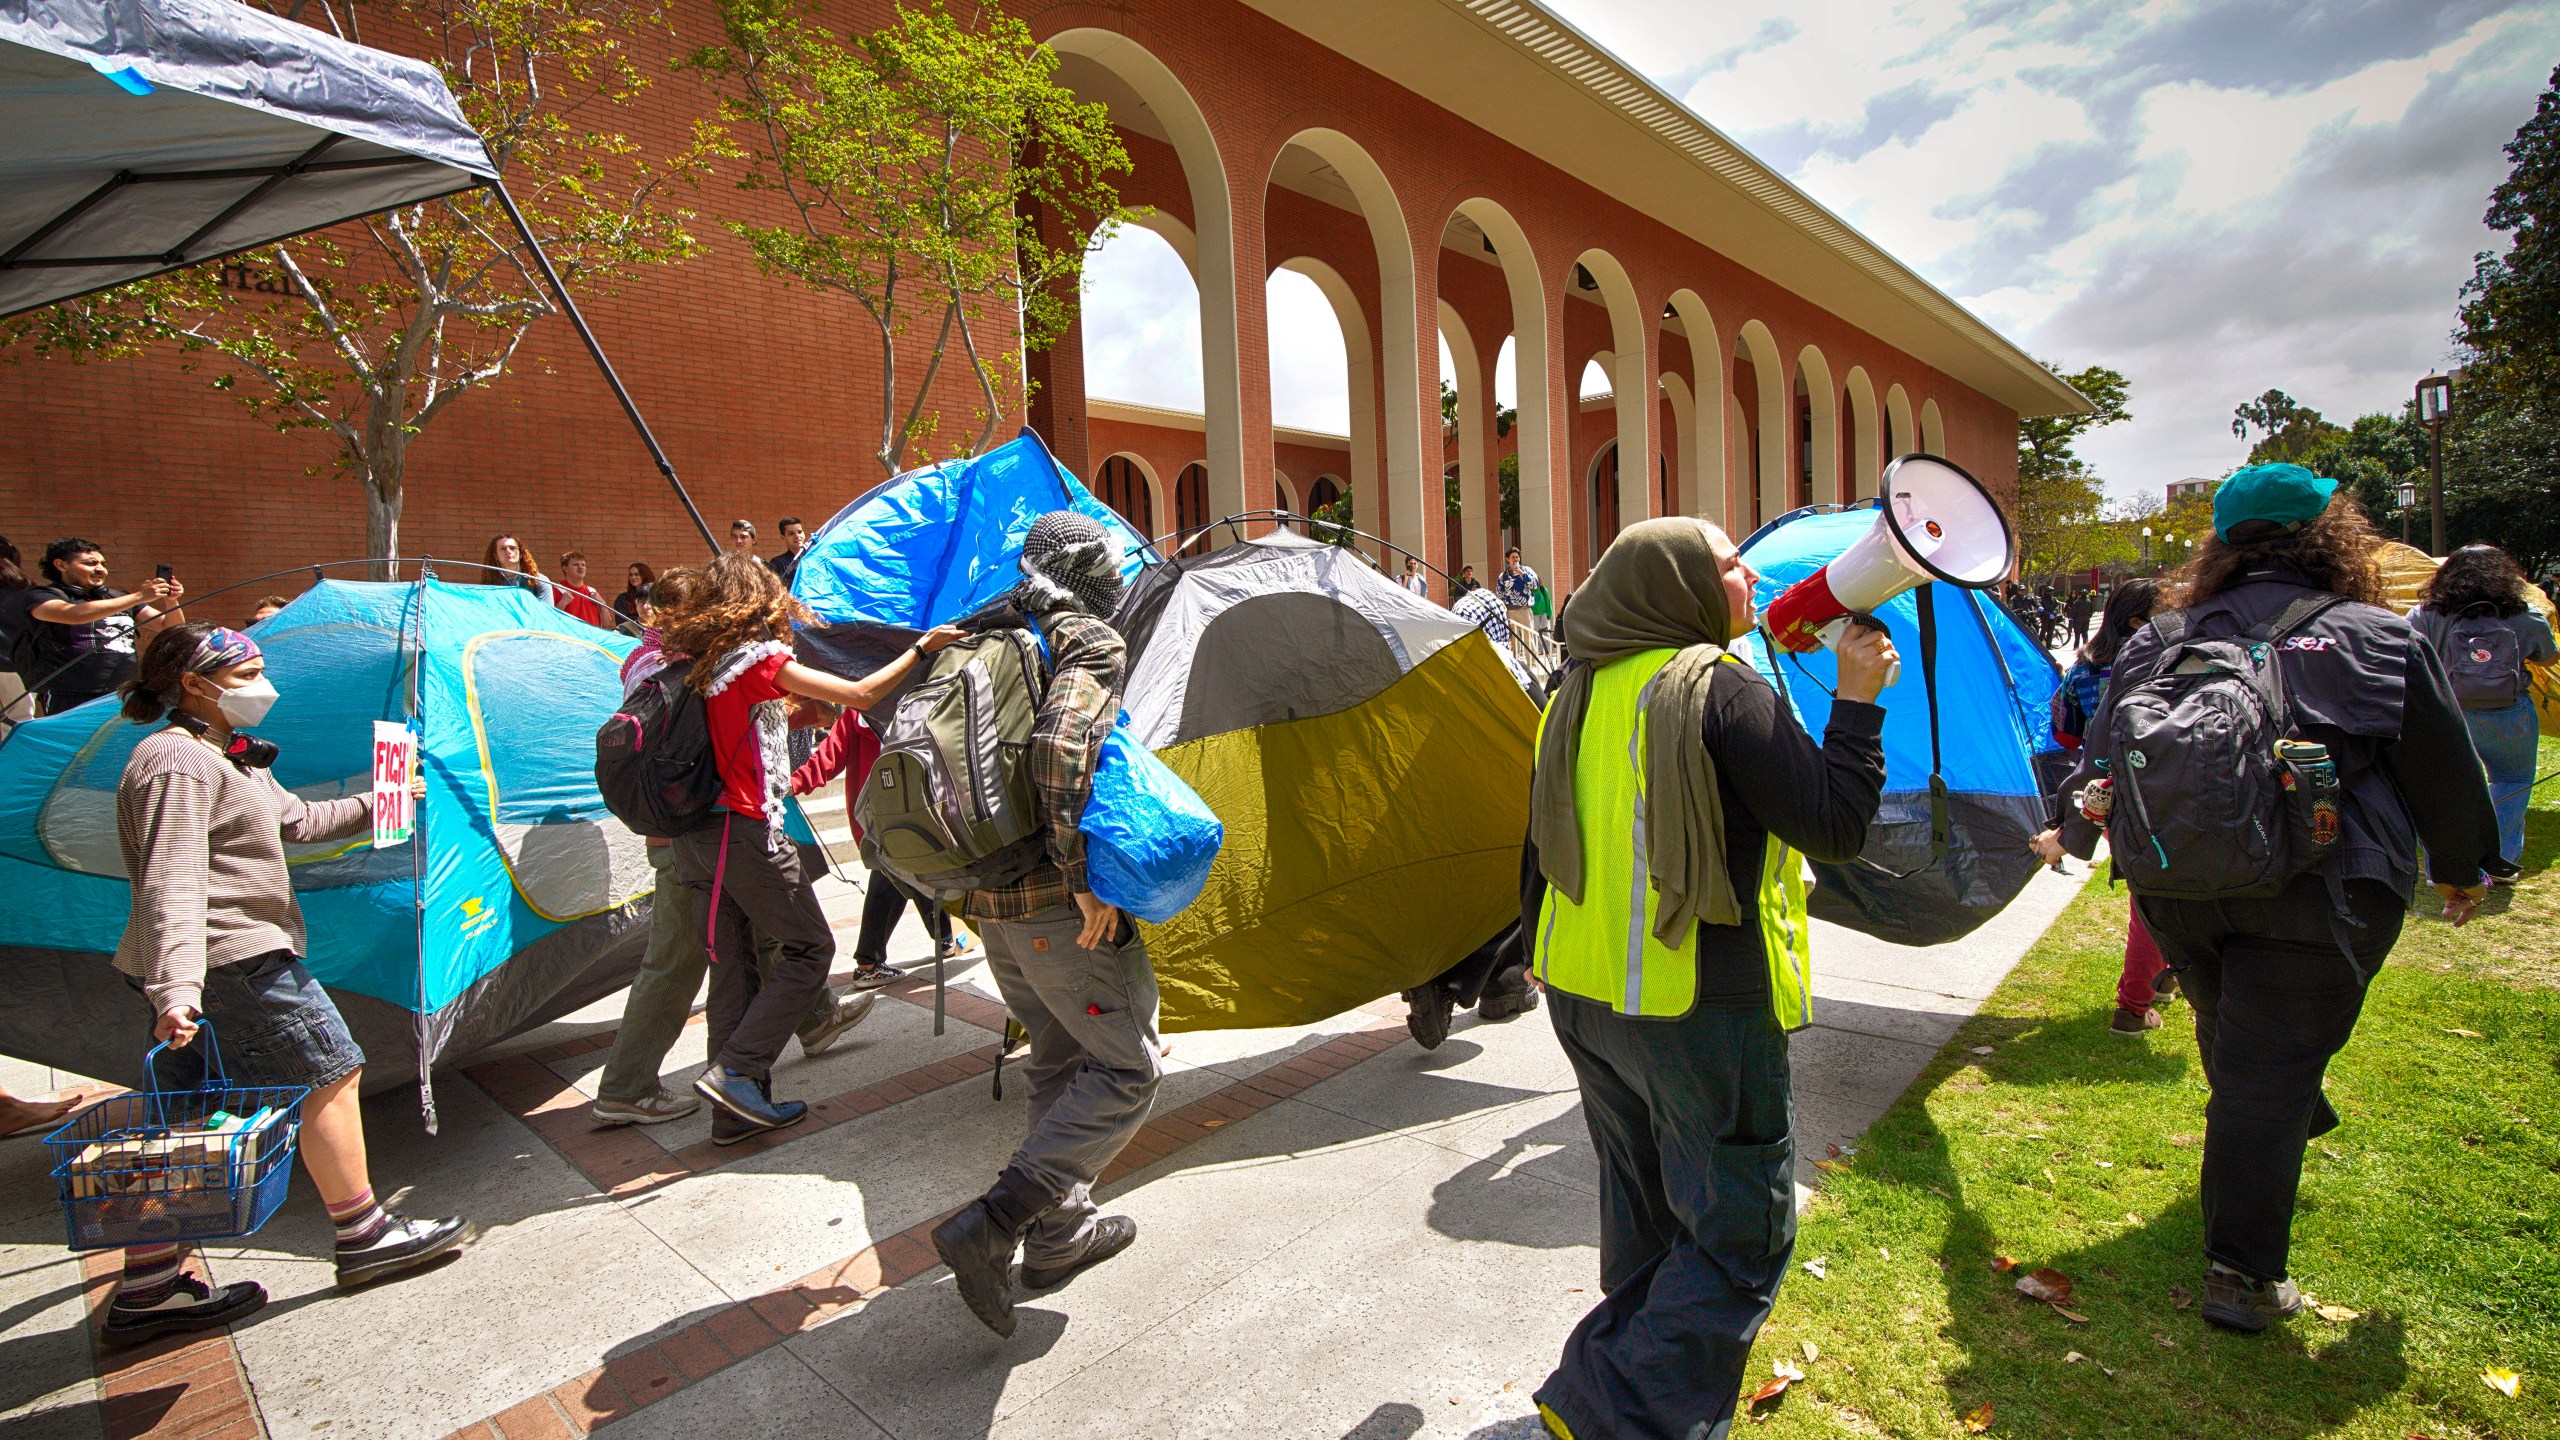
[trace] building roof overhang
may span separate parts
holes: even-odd
[[[1486,131],[1548,162],[2026,416],[2089,413],[2089,402],[2033,358],[1560,17],[1529,0],[1374,0],[1354,6],[1331,0],[1246,0],[1252,7]]]

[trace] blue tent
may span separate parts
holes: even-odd
[[[2027,843],[2044,825],[2038,758],[2059,751],[2050,729],[2051,702],[2060,678],[2051,659],[1990,596],[1949,584],[1931,584],[1894,598],[1878,612],[1904,662],[1900,682],[1883,694],[1887,771],[1881,805],[1861,857],[1845,865],[1817,864],[1814,914],[1900,944],[1935,944],[1967,934],[2011,901],[2037,868]],[[1841,511],[1803,509],[1781,516],[1747,539],[1741,553],[1763,575],[1754,602],[1764,609],[1779,593],[1839,555],[1877,521],[1873,500]],[[1764,635],[1756,632],[1736,648],[1786,695],[1809,733],[1820,737],[1828,721],[1837,668],[1829,651],[1773,655]]]
[[[617,667],[634,642],[575,620],[520,588],[420,583],[323,582],[254,629],[282,698],[258,733],[282,747],[273,773],[288,789],[313,800],[369,791],[373,722],[416,716],[427,788],[416,841],[375,850],[369,834],[329,845],[287,847],[315,974],[335,995],[368,1054],[368,1088],[377,1088],[565,1013],[629,983],[643,948],[654,878],[641,841],[606,813],[593,781],[593,734],[621,697]],[[0,747],[0,888],[13,898],[0,912],[0,1052],[107,1079],[134,1080],[150,1022],[145,1003],[107,963],[126,924],[130,899],[116,834],[115,784],[142,735],[105,701],[19,726]]]

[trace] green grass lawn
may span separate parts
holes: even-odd
[[[1826,1181],[1802,1228],[1795,1259],[1826,1261],[1827,1280],[1794,1270],[1754,1357],[1755,1385],[1782,1358],[1805,1368],[1807,1379],[1735,1427],[1778,1436],[1967,1434],[1966,1413],[1992,1405],[1991,1433],[2025,1436],[2373,1437],[2560,1437],[2560,872],[2560,780],[2537,791],[2522,884],[2459,932],[2440,920],[2427,890],[2327,1082],[2345,1125],[2312,1144],[2294,1230],[2294,1278],[2340,1317],[2305,1316],[2256,1338],[2207,1327],[2186,1296],[2200,1290],[2202,1228],[2195,1185],[2207,1097],[2185,1006],[2145,1041],[2107,1033],[2127,901],[2095,878],[1993,997]],[[2081,1324],[2013,1292],[2017,1275],[2040,1266],[2069,1275]],[[2522,1373],[2519,1398],[2501,1396],[2479,1378],[2490,1365]],[[2560,769],[2560,743],[2544,740],[2542,769]]]

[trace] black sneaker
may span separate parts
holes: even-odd
[[[1061,1284],[1083,1270],[1108,1260],[1129,1247],[1138,1232],[1134,1220],[1126,1216],[1108,1215],[1096,1220],[1083,1251],[1074,1258],[1058,1265],[1043,1267],[1025,1261],[1019,1273],[1026,1289],[1048,1289]]]
[[[1480,1000],[1476,1012],[1480,1020],[1491,1022],[1502,1021],[1537,1010],[1541,1002],[1538,990],[1533,986],[1523,984],[1518,990],[1490,991]]]
[[[1407,1027],[1414,1040],[1425,1050],[1434,1049],[1447,1038],[1454,1012],[1453,998],[1443,986],[1434,982],[1403,993],[1409,1007]]]
[[[340,1246],[336,1252],[336,1285],[341,1289],[352,1289],[418,1267],[464,1245],[470,1237],[470,1226],[460,1217],[419,1221],[394,1212],[386,1212],[386,1223],[372,1239],[356,1246]]]
[[[2209,1267],[2205,1277],[2205,1297],[2200,1311],[2204,1319],[2220,1327],[2244,1333],[2259,1333],[2299,1313],[2306,1303],[2297,1286],[2289,1278],[2269,1283],[2216,1266]]]
[[[197,1276],[181,1274],[168,1294],[149,1306],[130,1306],[120,1299],[112,1304],[101,1334],[105,1342],[116,1345],[132,1345],[164,1334],[216,1328],[247,1317],[263,1307],[268,1297],[262,1286],[254,1282],[237,1282],[215,1290]]]
[[[859,992],[881,988],[904,978],[902,973],[882,962],[875,961],[861,965],[850,975],[846,988],[849,992]]]

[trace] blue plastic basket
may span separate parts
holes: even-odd
[[[47,1137],[70,1249],[87,1250],[238,1237],[256,1232],[285,1199],[292,1170],[305,1087],[230,1087],[208,1022],[200,1026],[209,1075],[197,1090],[135,1093],[98,1103]],[[205,1149],[187,1147],[185,1131],[200,1131],[217,1112],[257,1121],[229,1133],[231,1140],[208,1160]],[[163,1142],[142,1153],[94,1155],[90,1148],[121,1141]],[[146,1083],[157,1086],[156,1059],[168,1046],[162,1043],[145,1054]]]

